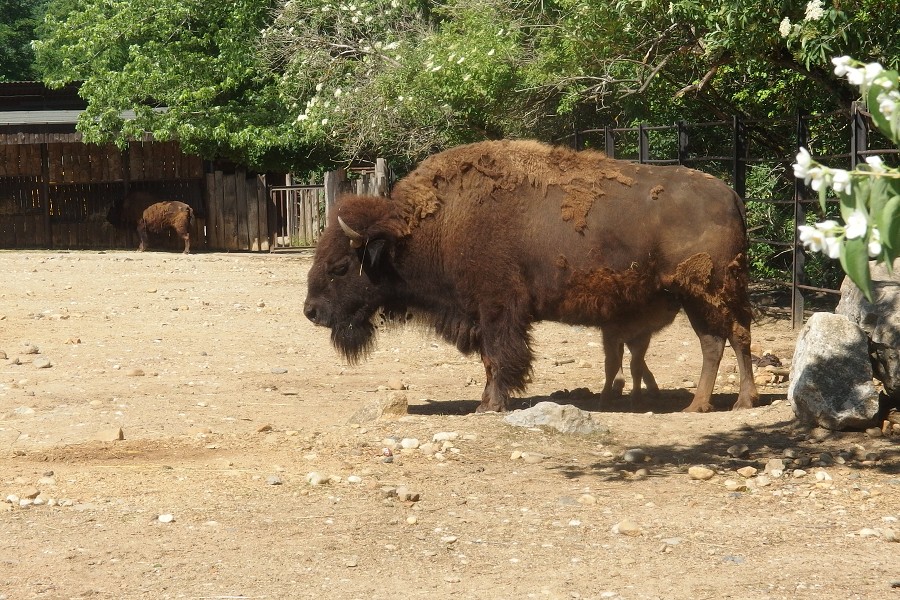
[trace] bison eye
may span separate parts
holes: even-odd
[[[348,272],[349,266],[349,260],[344,260],[331,267],[328,272],[329,275],[333,277],[339,277],[344,275]]]

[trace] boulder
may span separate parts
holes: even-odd
[[[900,399],[900,258],[893,264],[893,274],[889,274],[884,265],[869,264],[872,275],[873,302],[869,302],[858,288],[849,278],[845,278],[841,288],[841,299],[834,313],[845,316],[865,331],[870,341],[867,352],[871,357],[874,376],[883,383],[886,395],[893,400],[895,405]]]
[[[507,414],[503,419],[510,425],[522,427],[536,427],[543,426],[553,428],[563,433],[574,434],[608,433],[610,428],[593,420],[592,413],[584,411],[572,405],[562,405],[552,402],[544,401],[536,404],[531,408],[513,411]]]
[[[868,353],[868,338],[862,329],[842,315],[827,313],[816,313],[807,322],[797,339],[791,370],[788,400],[799,420],[807,425],[815,425],[834,430],[867,428],[875,424],[875,418],[879,410],[879,396],[872,382],[873,373]]]

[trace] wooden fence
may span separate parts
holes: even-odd
[[[351,193],[371,195],[386,195],[389,190],[389,173],[385,159],[378,159],[373,167],[349,169],[349,173],[343,169],[326,173],[322,184],[275,186],[270,189],[275,215],[272,249],[314,247],[327,223],[327,217],[331,207],[341,193]]]

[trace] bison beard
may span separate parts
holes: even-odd
[[[370,321],[354,324],[351,323],[337,325],[331,328],[331,343],[351,365],[357,364],[369,355],[374,348],[376,328]]]
[[[577,152],[532,142],[496,141],[463,146],[432,156],[395,186],[391,199],[345,195],[332,210],[309,273],[305,315],[316,324],[331,327],[333,344],[350,363],[360,361],[374,346],[375,329],[370,320],[378,308],[411,312],[464,353],[479,353],[485,368],[486,383],[479,410],[507,410],[514,406],[509,394],[524,390],[533,360],[530,332],[534,321],[548,320],[599,327],[604,331],[607,378],[620,367],[623,342],[635,348],[638,368],[631,371],[636,380],[642,378],[643,354],[652,334],[670,323],[678,307],[684,309],[700,341],[704,361],[695,397],[686,411],[710,411],[717,370],[727,339],[735,351],[741,386],[735,408],[750,408],[758,399],[750,362],[750,313],[746,282],[746,235],[740,198],[718,179],[683,167],[656,167],[613,160],[593,151]]]

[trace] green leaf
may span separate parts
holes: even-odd
[[[872,302],[872,293],[871,276],[869,268],[867,244],[864,238],[859,238],[851,240],[845,240],[845,242],[841,247],[840,256],[840,260],[842,267],[849,277],[863,293],[868,300]]]
[[[876,221],[881,237],[881,243],[895,252],[900,251],[900,195],[895,195],[887,201],[883,209],[880,213],[875,213]]]

